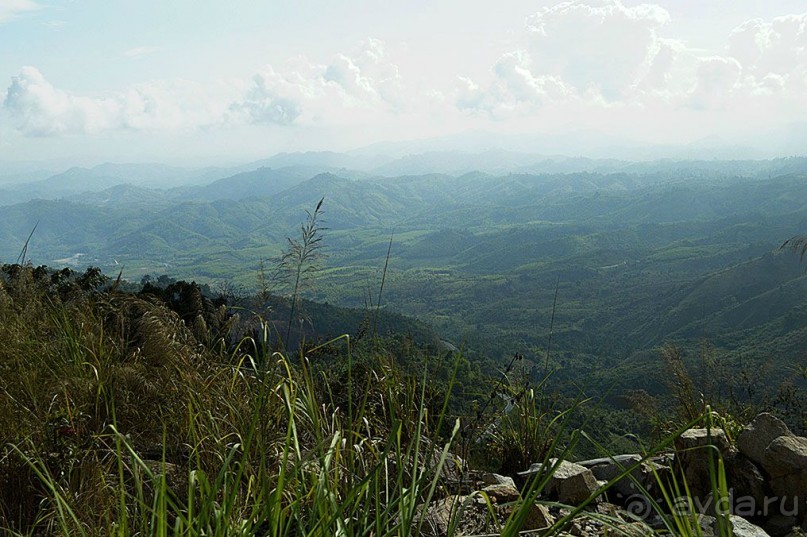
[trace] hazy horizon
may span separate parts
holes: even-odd
[[[135,9],[118,2],[89,1],[64,3],[33,0],[0,0],[0,161],[153,162],[214,164],[264,158],[283,151],[351,150],[380,142],[467,139],[477,133],[499,140],[487,146],[536,153],[625,158],[632,151],[661,147],[659,156],[685,156],[691,147],[704,157],[711,148],[724,156],[763,158],[803,153],[807,137],[807,17],[803,2],[714,1],[710,2],[659,0],[649,3],[609,0],[510,2],[491,8],[483,2],[396,3],[324,2],[288,5],[278,2],[201,5],[191,2],[140,2]],[[445,148],[468,149],[461,142]]]

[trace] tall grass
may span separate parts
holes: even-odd
[[[410,377],[381,362],[373,377],[355,379],[367,388],[357,398],[348,390],[346,408],[333,404],[344,399],[339,386],[317,377],[306,356],[267,351],[269,344],[246,339],[225,352],[220,346],[205,348],[178,316],[161,305],[134,296],[84,294],[63,302],[50,300],[48,279],[36,280],[28,266],[4,284],[0,328],[3,344],[0,350],[0,413],[3,447],[0,474],[0,529],[14,535],[53,533],[68,535],[337,535],[409,535],[424,520],[419,506],[440,490],[437,484],[458,427],[440,447],[431,440],[447,414],[432,415],[425,401],[427,381]],[[350,371],[353,355],[348,336],[324,344],[339,347]],[[24,491],[10,486],[24,482]]]
[[[462,449],[462,422],[453,415],[450,396],[461,359],[458,355],[440,398],[436,400],[430,364],[415,373],[398,368],[377,342],[357,349],[346,335],[300,353],[272,352],[268,332],[227,345],[202,334],[157,300],[110,291],[98,293],[96,280],[61,277],[26,266],[7,269],[0,292],[0,532],[7,535],[228,536],[344,535],[381,536],[422,535],[430,530],[429,505],[453,495],[446,480],[450,458]],[[517,535],[559,463],[550,464],[549,457],[565,458],[585,434],[567,431],[574,408],[550,409],[541,403],[546,384],[516,386],[514,409],[473,434],[522,449],[517,465],[542,460],[546,470],[531,480],[497,530],[503,535]],[[578,516],[598,517],[619,529],[619,522],[585,510],[612,482],[563,515],[545,534],[558,534]],[[460,501],[449,526],[457,530],[463,509]],[[494,511],[488,497],[481,495],[491,517]]]

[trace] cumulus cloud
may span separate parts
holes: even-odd
[[[363,43],[359,52],[353,58],[339,53],[325,69],[322,77],[327,81],[339,85],[346,95],[363,100],[369,98],[396,107],[402,107],[405,102],[402,85],[402,80],[397,66],[389,60],[382,41],[370,38]]]
[[[93,99],[71,95],[56,88],[46,80],[38,70],[32,67],[24,67],[17,76],[13,77],[3,104],[19,121],[20,128],[29,135],[44,136],[67,132],[96,132],[110,127],[117,108],[115,101],[104,99]]]
[[[670,20],[669,12],[656,5],[624,6],[619,0],[585,0],[560,3],[542,10],[527,18],[521,48],[503,55],[490,69],[494,79],[483,97],[478,95],[470,100],[466,90],[458,90],[458,106],[462,109],[474,104],[488,111],[508,109],[524,110],[527,102],[536,110],[549,104],[582,99],[606,104],[623,102],[645,91],[659,91],[665,87],[680,52],[680,43],[660,36],[660,31]]]
[[[15,18],[20,14],[27,12],[38,10],[40,7],[37,3],[31,0],[0,0],[0,24],[11,20]]]
[[[638,131],[634,124],[656,122],[643,126],[650,132],[670,131],[684,124],[693,130],[716,125],[736,125],[735,117],[755,117],[758,122],[807,121],[807,14],[746,21],[724,37],[726,46],[700,51],[672,34],[671,15],[662,7],[650,4],[627,7],[618,0],[574,0],[547,7],[527,18],[512,44],[490,64],[487,73],[472,78],[445,68],[455,86],[434,87],[404,75],[399,67],[400,48],[389,47],[381,40],[367,39],[351,50],[316,59],[299,57],[264,67],[235,80],[203,84],[178,79],[152,82],[101,95],[80,95],[58,87],[33,67],[24,68],[12,79],[3,104],[21,132],[35,137],[75,133],[96,133],[111,130],[165,130],[254,125],[277,129],[326,127],[336,131],[351,127],[388,132],[389,126],[447,124],[486,129],[491,119],[527,130],[535,125],[588,127],[624,125],[624,132]],[[155,47],[145,45],[121,52],[124,56],[135,59],[157,52]],[[29,0],[0,1],[0,22],[11,6],[36,6]]]
[[[595,91],[608,100],[618,100],[628,95],[659,50],[659,31],[670,19],[669,13],[659,6],[649,5],[627,7],[615,0],[599,2],[565,2],[542,10],[527,19],[528,46],[536,71],[561,78],[581,92]]]
[[[493,71],[508,91],[518,101],[536,101],[540,103],[546,99],[557,100],[569,95],[570,91],[566,84],[558,77],[553,75],[534,75],[529,57],[521,51],[517,51],[502,56],[493,67]]]
[[[702,58],[696,73],[696,85],[690,95],[689,104],[695,108],[703,109],[724,107],[730,99],[740,80],[742,67],[738,61],[733,58],[717,57]]]
[[[290,124],[351,123],[369,115],[396,113],[402,110],[407,104],[406,92],[397,66],[389,60],[383,42],[375,39],[369,39],[362,43],[358,51],[352,54],[336,54],[328,64],[314,63],[305,58],[297,58],[287,64],[283,70],[269,66],[255,75],[247,86],[242,98],[230,104],[231,120],[243,120],[255,124]]]
[[[215,122],[222,112],[213,100],[207,99],[207,90],[197,84],[184,81],[166,81],[139,85],[125,92],[105,97],[92,97],[73,94],[53,86],[35,67],[24,67],[12,80],[5,97],[3,104],[17,122],[17,128],[29,136],[50,136],[62,134],[92,134],[112,129],[156,130],[201,126]]]
[[[743,67],[746,84],[764,93],[781,91],[800,92],[807,90],[807,14],[791,15],[774,18],[769,22],[759,19],[750,20],[735,28],[729,37],[728,54],[739,62]]]
[[[723,126],[730,131],[737,117],[752,118],[759,125],[785,121],[807,121],[807,45],[807,14],[745,21],[726,36],[725,47],[707,51],[692,47],[674,35],[667,35],[671,15],[662,7],[649,4],[627,7],[618,0],[574,0],[547,7],[528,17],[513,50],[504,54],[490,67],[488,79],[459,78],[454,91],[454,105],[468,115],[511,121],[529,118],[542,122],[561,121],[572,112],[579,127],[591,118],[610,126],[658,118],[654,130],[678,128],[684,122],[693,129]]]
[[[364,96],[375,97],[376,93],[374,88],[369,79],[363,75],[360,68],[354,63],[352,59],[340,53],[331,64],[327,66],[323,75],[324,79],[329,82],[333,82],[339,85],[347,94],[359,97]]]
[[[729,38],[729,53],[754,73],[769,73],[786,74],[796,68],[803,67],[807,58],[807,14],[778,17],[769,22],[759,19],[747,21],[733,30]]]
[[[305,58],[292,59],[279,69],[267,66],[247,79],[204,85],[186,80],[169,80],[146,83],[112,94],[101,96],[78,95],[55,86],[35,67],[25,67],[11,80],[3,104],[16,122],[17,129],[29,136],[51,136],[65,134],[93,134],[110,130],[166,130],[247,125],[281,126],[298,125],[337,125],[361,123],[400,113],[410,103],[397,66],[390,60],[382,41],[368,38],[353,54],[336,54],[328,64],[314,63]],[[156,52],[156,47],[142,46],[125,51],[123,55],[135,59]]]
[[[496,119],[505,119],[514,114],[519,114],[550,102],[557,103],[571,97],[573,93],[572,89],[558,77],[551,75],[534,75],[532,69],[532,64],[529,54],[522,49],[502,55],[492,68],[492,72],[495,76],[495,82],[485,90],[469,79],[460,76],[457,91],[457,105],[460,109],[471,110],[484,110]]]
[[[243,98],[229,105],[229,111],[251,124],[271,124],[288,125],[295,121],[300,115],[302,111],[301,106],[298,101],[290,97],[281,95],[282,87],[294,85],[285,80],[269,66],[266,71],[255,75]]]

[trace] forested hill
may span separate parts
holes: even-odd
[[[290,159],[282,169],[268,163],[224,177],[198,175],[181,186],[160,189],[96,181],[93,192],[68,192],[59,199],[34,199],[0,207],[0,257],[13,263],[35,225],[26,255],[35,264],[97,266],[135,281],[145,274],[163,274],[211,283],[227,281],[254,291],[260,263],[278,255],[317,201],[324,197],[324,267],[304,296],[321,302],[362,307],[378,292],[390,238],[393,244],[382,299],[383,307],[429,322],[444,338],[497,359],[518,351],[541,361],[548,342],[557,285],[550,363],[562,367],[560,375],[585,376],[596,385],[657,387],[657,378],[647,375],[657,347],[671,340],[693,349],[706,338],[724,363],[746,369],[770,362],[770,379],[787,377],[795,364],[803,363],[807,337],[807,279],[797,254],[778,248],[786,239],[807,231],[807,165],[805,159],[736,162],[586,163],[588,170],[565,173],[441,173],[386,177],[372,171],[301,165]]]

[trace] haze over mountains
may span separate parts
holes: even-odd
[[[162,274],[212,283],[232,280],[247,290],[256,288],[258,267],[278,254],[309,211],[324,197],[327,261],[308,298],[360,308],[378,285],[389,240],[394,239],[383,306],[425,320],[445,338],[495,357],[519,350],[539,355],[546,341],[554,291],[558,285],[554,360],[568,372],[585,370],[602,381],[629,385],[643,376],[644,353],[669,340],[692,344],[707,336],[738,368],[772,359],[782,366],[804,358],[800,353],[807,339],[807,278],[797,256],[778,249],[785,240],[807,229],[807,157],[760,160],[661,160],[640,162],[535,155],[491,150],[482,152],[434,151],[397,157],[326,152],[281,154],[242,166],[192,169],[149,164],[105,164],[89,168],[73,168],[37,181],[4,184],[0,208],[0,255],[7,263],[17,259],[30,232],[37,226],[25,255],[33,264],[95,266],[135,281],[145,274]],[[619,364],[634,363],[626,372]]]
[[[437,173],[455,176],[473,172],[493,174],[520,173],[560,173],[583,172],[606,173],[650,173],[657,171],[712,169],[719,167],[727,173],[744,175],[754,170],[772,167],[748,159],[754,152],[739,161],[725,161],[714,157],[701,160],[686,159],[622,160],[615,158],[594,158],[539,154],[487,148],[483,151],[436,149],[413,153],[402,153],[408,148],[427,147],[426,142],[382,144],[348,153],[327,152],[281,153],[269,158],[234,166],[197,168],[170,166],[153,163],[105,163],[89,167],[73,167],[57,172],[49,171],[35,163],[0,162],[0,206],[35,199],[60,199],[71,195],[102,191],[111,187],[125,184],[162,190],[171,199],[192,198],[197,195],[204,199],[217,199],[217,188],[259,188],[257,195],[270,194],[320,173],[333,173],[346,178],[389,177]],[[240,194],[236,191],[225,196],[236,200]],[[248,191],[241,191],[245,198]],[[434,146],[446,145],[435,142]],[[200,191],[203,186],[207,193]]]

